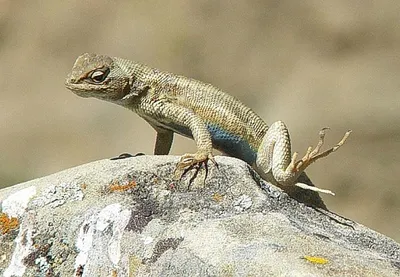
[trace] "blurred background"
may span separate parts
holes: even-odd
[[[294,149],[302,154],[310,144],[316,145],[320,128],[327,126],[331,127],[326,142],[328,147],[337,142],[348,128],[354,131],[346,144],[336,153],[310,167],[308,174],[316,185],[336,192],[336,196],[322,196],[330,209],[400,241],[400,23],[400,2],[384,0],[328,1],[265,0],[261,1],[183,1],[103,1],[22,1],[0,0],[0,187],[8,186],[96,160],[112,157],[124,152],[152,154],[156,134],[148,124],[130,111],[96,99],[79,98],[64,87],[64,81],[78,55],[88,52],[118,56],[147,64],[153,67],[198,79],[213,84],[234,95],[256,111],[268,124],[281,119],[287,124],[291,133]],[[190,140],[175,135],[172,154],[178,155],[195,150],[195,144]]]

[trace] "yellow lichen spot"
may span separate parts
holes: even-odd
[[[11,230],[18,228],[19,224],[18,219],[14,217],[8,217],[7,214],[3,213],[0,213],[0,230],[2,234],[6,234],[7,233]]]
[[[132,277],[137,276],[139,268],[142,264],[142,261],[139,257],[135,256],[130,256],[129,259],[129,277]]]
[[[314,264],[321,264],[323,265],[328,263],[328,260],[324,258],[315,256],[309,256],[305,255],[307,256],[302,257],[306,260]]]
[[[218,193],[215,193],[212,197],[214,201],[219,202],[221,202],[222,201],[224,196]]]
[[[235,267],[231,264],[223,264],[221,270],[220,275],[224,277],[231,277],[235,275]]]

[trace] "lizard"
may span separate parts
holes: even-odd
[[[209,161],[215,162],[212,152],[213,147],[228,155],[241,159],[251,166],[262,178],[286,191],[290,196],[307,205],[327,209],[318,192],[334,194],[330,191],[315,187],[304,171],[312,163],[334,152],[342,146],[352,131],[347,131],[341,140],[334,146],[321,152],[327,127],[320,131],[318,143],[315,148],[309,147],[303,158],[298,159],[298,153],[291,150],[291,142],[288,129],[282,121],[277,121],[269,126],[254,112],[237,99],[214,86],[197,80],[156,69],[143,64],[125,59],[103,55],[85,53],[77,58],[65,82],[66,87],[77,95],[85,98],[92,97],[119,105],[133,111],[149,123],[156,130],[155,155],[168,155],[174,138],[172,134],[176,133],[193,139],[197,147],[197,152],[182,155],[177,165],[177,170],[186,170],[195,166],[199,167]]]

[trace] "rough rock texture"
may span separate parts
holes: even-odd
[[[261,181],[245,163],[229,157],[217,157],[218,168],[210,166],[209,176],[203,184],[204,176],[200,173],[194,184],[188,185],[191,173],[182,182],[173,179],[177,157],[167,156],[142,156],[118,161],[101,160],[7,188],[0,191],[1,210],[0,227],[4,234],[0,235],[0,273],[4,276],[400,276],[400,245],[386,237],[352,221],[324,211],[319,211],[296,202],[279,189]]]

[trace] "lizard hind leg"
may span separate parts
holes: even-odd
[[[256,164],[258,171],[261,171],[263,176],[267,176],[267,180],[271,181],[283,188],[286,186],[296,186],[304,189],[331,194],[333,194],[331,191],[317,188],[296,181],[302,172],[312,163],[322,158],[327,156],[342,146],[352,131],[346,132],[343,138],[333,147],[321,153],[320,150],[324,142],[325,133],[328,128],[324,128],[320,131],[318,144],[315,148],[309,147],[306,152],[303,158],[297,161],[298,152],[294,152],[291,156],[291,144],[288,130],[284,123],[279,121],[271,125],[264,137],[262,142],[258,150]]]
[[[294,153],[292,159],[291,150],[291,144],[288,129],[282,121],[277,121],[271,125],[264,136],[262,141],[258,149],[256,163],[257,170],[264,178],[273,183],[282,187],[289,185],[294,182],[296,175],[293,169],[295,165],[294,162],[298,153]]]

